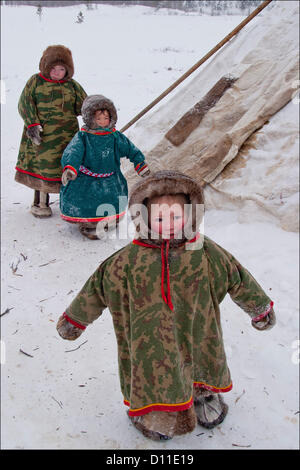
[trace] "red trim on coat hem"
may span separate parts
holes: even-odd
[[[211,391],[215,393],[220,393],[229,392],[232,388],[233,386],[232,381],[227,387],[221,388],[217,388],[219,387],[212,386],[203,382],[194,382],[194,384],[193,384],[195,388],[203,388],[207,390]]]
[[[64,312],[63,315],[64,319],[65,317],[67,321],[78,328],[83,330],[87,329],[85,328],[87,327],[73,320]]]
[[[61,218],[64,220],[72,222],[83,222],[81,223],[90,222],[99,222],[104,220],[108,220],[106,221],[117,219],[121,217],[125,214],[125,211],[121,213],[114,216],[101,217],[97,218],[80,218],[68,216],[64,215],[65,214],[60,214]]]
[[[60,182],[61,182],[61,178],[48,178],[41,175],[36,174],[19,168],[16,165],[15,169],[20,172],[23,173],[27,174],[34,177],[47,181]]]
[[[52,83],[64,83],[68,81],[69,80],[55,80],[49,79],[45,77],[40,73],[38,75],[45,80]]]
[[[142,407],[138,409],[129,409],[128,414],[130,416],[139,416],[144,415],[153,411],[172,412],[176,412],[185,410],[190,408],[193,404],[193,397],[191,397],[188,401],[184,403],[174,404],[160,404],[162,403],[148,405],[144,407]],[[124,398],[124,403],[125,405],[130,407],[130,402],[125,399]]]

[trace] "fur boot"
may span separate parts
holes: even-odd
[[[208,429],[210,429],[216,426],[222,422],[226,416],[228,411],[228,407],[225,403],[221,395],[217,393],[213,393],[205,390],[198,390],[194,396],[194,406],[197,418],[198,424]]]
[[[38,218],[47,218],[51,216],[52,216],[52,211],[49,205],[49,195],[50,194],[35,190],[34,193],[34,201],[31,207],[31,214]]]
[[[107,232],[109,232],[116,229],[120,221],[120,218],[109,221],[107,221],[95,223],[91,222],[79,223],[79,229],[82,234],[83,235],[90,239],[94,240],[98,240],[103,239],[107,236]]]
[[[133,424],[144,436],[153,440],[167,440],[172,439],[174,435],[182,435],[193,431],[197,423],[197,418],[193,407],[187,410],[176,412],[164,412],[154,411],[142,416],[130,417]]]
[[[173,438],[176,429],[177,417],[177,412],[164,412],[154,411],[145,415],[139,416],[130,417],[131,420],[134,426],[146,437],[156,441],[163,440],[168,440]]]
[[[197,418],[194,407],[189,408],[189,409],[177,412],[177,419],[176,424],[175,435],[182,435],[191,432],[195,429],[197,422]]]
[[[98,240],[99,238],[96,233],[97,223],[87,222],[83,223],[79,223],[79,230],[81,234],[88,238],[92,240]]]

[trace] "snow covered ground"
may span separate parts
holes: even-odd
[[[299,449],[299,422],[298,233],[284,231],[270,221],[250,222],[232,210],[208,210],[205,217],[205,233],[234,254],[252,273],[274,300],[278,323],[270,332],[259,332],[251,327],[249,319],[228,297],[222,303],[223,331],[234,387],[225,397],[230,412],[222,425],[212,430],[197,427],[191,434],[161,443],[156,443],[145,438],[133,428],[127,417],[119,386],[116,347],[111,318],[108,311],[75,342],[64,342],[56,332],[55,325],[59,316],[101,261],[129,241],[113,237],[104,241],[91,241],[82,237],[77,228],[60,220],[58,195],[51,196],[53,217],[47,220],[34,220],[29,211],[33,191],[14,182],[14,170],[23,123],[17,112],[18,97],[27,79],[38,70],[38,63],[43,50],[50,44],[63,44],[71,48],[75,63],[75,78],[83,85],[88,94],[101,93],[114,100],[119,112],[119,129],[191,66],[240,22],[240,17],[201,17],[194,14],[141,7],[116,7],[99,5],[97,9],[87,10],[83,7],[43,8],[41,20],[33,7],[1,7],[2,80],[1,161],[1,315],[1,446],[6,449]],[[75,23],[80,9],[84,16],[83,24]]]

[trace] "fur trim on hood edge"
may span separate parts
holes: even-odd
[[[129,200],[129,210],[132,219],[136,226],[138,239],[150,239],[150,231],[148,225],[148,220],[145,220],[146,212],[145,200],[153,197],[167,195],[173,195],[181,193],[185,194],[188,198],[191,205],[192,215],[189,220],[187,230],[185,230],[186,239],[192,239],[198,231],[204,214],[204,199],[202,187],[198,182],[189,176],[177,171],[166,170],[153,173],[148,177],[137,183],[133,186]],[[142,214],[138,211],[141,209]]]
[[[63,65],[66,69],[67,73],[64,79],[67,80],[73,77],[74,73],[74,65],[71,50],[63,45],[53,45],[47,47],[43,53],[39,63],[39,69],[42,75],[47,78],[50,78],[50,71],[53,66],[58,65]]]
[[[117,112],[113,102],[109,99],[104,96],[99,94],[91,95],[87,96],[83,103],[81,111],[82,113],[82,118],[84,122],[88,129],[93,129],[93,123],[94,115],[97,110],[103,109],[107,109],[110,114],[110,123],[108,127],[112,130],[115,126],[117,121]]]

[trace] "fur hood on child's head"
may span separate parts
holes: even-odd
[[[72,55],[71,50],[66,47],[62,45],[54,45],[52,46],[48,46],[45,51],[44,51],[39,63],[39,68],[42,75],[47,78],[50,78],[50,70],[56,65],[63,65],[66,69],[67,72],[64,80],[67,80],[73,77],[74,73],[74,67]]]
[[[147,200],[154,197],[168,195],[185,194],[187,197],[190,213],[189,219],[185,227],[184,235],[187,240],[194,238],[199,229],[202,220],[204,215],[204,199],[202,187],[198,182],[189,176],[176,171],[166,170],[162,170],[152,174],[148,177],[143,179],[133,186],[129,200],[129,209],[131,217],[137,228],[137,237],[141,239],[147,239],[151,238],[147,215]]]
[[[86,98],[83,103],[81,111],[82,113],[82,118],[85,124],[88,129],[93,129],[93,124],[94,116],[97,111],[101,109],[108,109],[110,116],[110,123],[108,127],[109,129],[113,129],[115,127],[117,120],[117,112],[113,102],[109,99],[102,95],[98,94],[96,95],[91,95]]]

